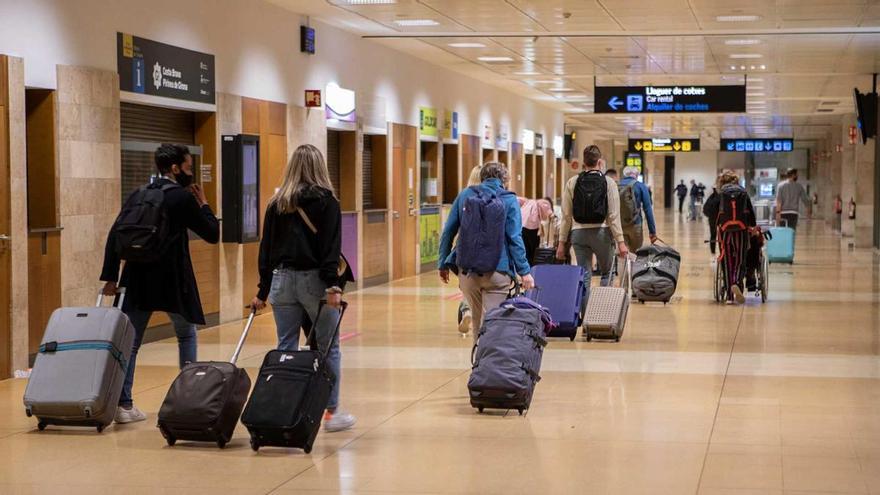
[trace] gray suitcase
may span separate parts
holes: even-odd
[[[584,318],[584,336],[588,342],[597,339],[613,340],[618,343],[624,331],[627,315],[630,303],[631,285],[631,261],[628,257],[624,263],[624,267],[621,278],[620,287],[595,287],[590,290]]]
[[[102,296],[98,296],[96,307],[60,308],[53,312],[46,329],[26,389],[23,400],[27,416],[37,416],[40,431],[48,425],[87,426],[96,427],[99,432],[113,422],[131,353],[135,331],[127,316],[120,309],[125,295],[121,288],[116,307],[100,307]]]

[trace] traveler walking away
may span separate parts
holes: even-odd
[[[287,165],[281,186],[270,200],[266,211],[258,261],[260,277],[258,292],[251,304],[258,310],[264,308],[267,300],[272,304],[278,339],[278,350],[295,352],[299,347],[299,331],[306,316],[312,323],[312,328],[319,351],[326,356],[326,364],[335,377],[324,419],[324,428],[328,431],[343,431],[355,426],[356,417],[341,410],[339,403],[341,378],[341,353],[336,325],[340,318],[344,283],[354,280],[350,271],[341,262],[341,213],[323,156],[315,146],[306,143],[296,149]],[[322,299],[326,300],[323,318],[317,319]]]
[[[473,331],[476,333],[476,329],[472,328],[473,324],[473,319],[471,310],[464,298],[460,303],[458,309],[458,330],[462,337],[466,336],[468,332]],[[473,167],[470,173],[467,187],[477,186],[481,184],[480,173],[483,165],[478,165]]]
[[[608,169],[605,173],[605,176],[611,179],[616,182],[620,181],[619,180],[618,173],[616,169],[610,168],[612,169]]]
[[[699,182],[697,186],[698,188],[698,203],[702,204],[704,202],[705,196],[705,192],[706,186],[701,182]]]
[[[656,227],[651,198],[647,186],[638,180],[639,172],[638,168],[629,166],[624,168],[623,173],[624,177],[620,180],[618,188],[620,201],[620,217],[624,238],[628,249],[634,252],[643,246],[643,223],[647,222],[650,241],[653,245],[657,238]]]
[[[689,201],[689,220],[693,221],[697,221],[697,204],[700,192],[699,187],[694,180],[690,180],[691,187],[689,193],[690,200]]]
[[[717,239],[717,220],[720,204],[720,195],[716,187],[713,186],[712,192],[703,205],[703,213],[707,218],[709,226],[709,231],[710,237],[709,242],[710,252],[712,256],[712,261],[714,262],[715,258]]]
[[[136,330],[131,354],[115,420],[118,424],[145,420],[147,416],[133,404],[132,392],[137,356],[147,325],[154,311],[163,311],[167,313],[175,329],[178,342],[179,366],[196,361],[197,353],[196,324],[205,325],[205,319],[190,255],[188,229],[210,244],[219,242],[219,222],[208,205],[202,188],[193,182],[192,158],[186,146],[163,144],[155,151],[154,160],[161,177],[152,184],[143,186],[129,196],[107,237],[101,280],[105,282],[103,293],[109,296],[117,293],[117,286],[126,288],[126,297],[122,309]],[[120,278],[119,269],[122,260],[126,261]]]
[[[683,204],[688,192],[688,189],[683,179],[680,183],[676,186],[675,191],[678,197],[678,211],[681,215],[683,211]]]
[[[798,173],[797,169],[789,169],[785,176],[788,180],[779,186],[777,190],[776,203],[776,221],[779,226],[784,219],[786,226],[795,230],[797,229],[799,214],[799,207],[802,202],[805,207],[809,217],[812,213],[812,206],[805,189],[798,181]]]
[[[527,260],[530,264],[534,264],[536,251],[540,245],[540,232],[541,224],[549,219],[553,211],[553,207],[552,202],[545,198],[535,200],[531,200],[526,198],[518,198],[521,207],[522,221],[522,236],[525,247]]]
[[[614,243],[621,257],[629,253],[624,240],[620,219],[620,206],[617,184],[601,172],[603,161],[601,152],[597,146],[591,145],[584,150],[584,169],[579,175],[571,178],[564,188],[562,206],[563,214],[559,242],[557,248],[557,259],[564,259],[570,241],[574,248],[577,264],[585,270],[586,301],[589,297],[589,289],[593,270],[592,259],[595,254],[601,274],[601,285],[606,286],[611,282]]]
[[[466,188],[455,199],[441,237],[439,269],[441,281],[448,284],[451,270],[459,275],[459,286],[472,313],[473,328],[480,328],[485,313],[498,306],[506,299],[514,278],[520,275],[523,289],[531,289],[534,285],[522,238],[522,217],[516,195],[504,188],[509,179],[507,167],[500,162],[489,162],[482,167],[480,185]],[[455,248],[452,243],[458,237]],[[473,333],[476,341],[478,331]]]
[[[728,292],[726,297],[729,304],[737,303],[741,304],[745,302],[743,282],[747,274],[747,260],[750,238],[750,231],[756,227],[756,220],[753,207],[747,192],[739,184],[739,178],[734,172],[724,172],[719,179],[719,185],[721,189],[719,210],[716,222],[718,227],[721,246],[720,269],[725,270]]]

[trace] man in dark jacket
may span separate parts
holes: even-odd
[[[685,184],[684,180],[681,180],[680,184],[676,186],[675,191],[679,200],[678,205],[678,211],[680,215],[683,210],[683,204],[688,192],[688,188]]]
[[[137,354],[148,323],[154,311],[166,311],[174,326],[179,344],[179,364],[182,368],[186,363],[196,361],[196,324],[204,325],[205,321],[189,250],[188,229],[192,231],[204,240],[212,244],[219,242],[219,222],[213,213],[200,186],[193,183],[192,157],[185,146],[164,144],[155,151],[155,162],[161,177],[148,187],[162,188],[164,192],[163,208],[167,213],[168,235],[161,261],[149,263],[126,262],[120,279],[119,272],[121,260],[116,250],[116,235],[113,227],[108,235],[101,280],[106,282],[103,292],[107,296],[116,294],[118,286],[126,288],[126,296],[122,310],[128,316],[136,331],[132,351],[115,421],[119,424],[145,420],[147,416],[133,405],[132,390]]]

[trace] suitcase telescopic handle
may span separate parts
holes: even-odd
[[[122,309],[126,291],[125,287],[118,287],[116,291],[116,299],[113,306],[117,308]],[[98,293],[96,303],[96,307],[101,307],[104,297],[103,290],[99,290]]]
[[[248,335],[254,321],[255,317],[257,313],[256,307],[251,306],[250,308],[251,310],[247,320],[246,324],[242,333],[239,339],[235,349],[230,359],[230,363],[234,365],[236,364]]]
[[[334,330],[330,337],[328,344],[324,352],[322,352],[322,359],[326,360],[333,342],[338,334],[340,333],[341,323],[348,306],[347,301],[342,301],[341,304],[339,317],[334,327]],[[323,310],[327,305],[325,300],[321,300],[319,306],[317,314],[307,337],[307,342],[311,345],[312,341],[320,352],[320,346],[318,342],[318,336],[316,332],[317,324],[320,319]]]
[[[621,288],[623,288],[628,298],[632,290],[632,261],[630,257],[626,256],[624,260],[624,266],[623,271],[621,275]]]

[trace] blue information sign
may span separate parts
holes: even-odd
[[[746,111],[746,85],[736,85],[710,86],[704,85],[682,85],[678,86],[595,86],[595,96],[594,113],[711,113],[718,112],[741,113]]]
[[[721,139],[720,144],[721,151],[730,152],[789,152],[793,151],[793,139],[789,138],[766,138],[762,139],[754,138],[745,138],[741,139]]]

